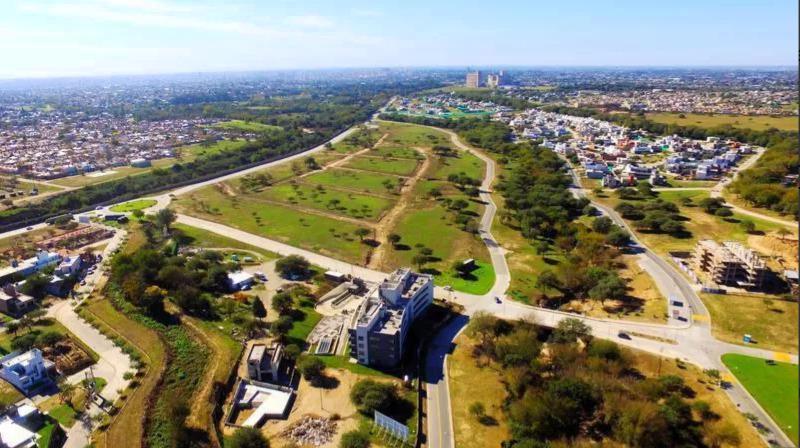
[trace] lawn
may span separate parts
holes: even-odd
[[[304,178],[305,181],[315,184],[349,189],[361,192],[379,194],[388,194],[393,192],[398,184],[402,179],[393,175],[350,170],[332,168],[327,170],[316,173]]]
[[[74,424],[76,416],[76,412],[73,408],[66,404],[62,404],[48,411],[48,415],[58,421],[62,426],[66,428],[70,428]]]
[[[773,365],[767,364],[765,360],[738,354],[724,354],[722,360],[734,375],[797,446],[798,442],[798,391],[800,387],[798,379],[798,366],[787,363],[777,362]]]
[[[357,156],[350,158],[344,166],[351,168],[397,175],[404,176],[409,176],[417,169],[418,161],[414,159],[397,159],[377,157]]]
[[[305,303],[298,307],[298,312],[296,318],[293,322],[292,328],[287,335],[289,339],[297,342],[302,347],[312,330],[321,319],[322,315],[317,312],[311,304]]]
[[[215,124],[214,127],[229,130],[237,130],[245,132],[260,133],[268,132],[283,129],[278,126],[269,125],[257,122],[253,122],[240,120],[232,120]]]
[[[257,252],[267,260],[276,259],[280,256],[264,249],[241,242],[218,234],[194,227],[178,223],[171,226],[180,232],[182,236],[181,244],[190,245],[194,247],[213,248],[223,248],[240,249]]]
[[[411,147],[415,146],[430,147],[437,145],[448,145],[450,142],[449,136],[442,131],[426,127],[413,124],[392,122],[381,121],[379,126],[381,133],[389,133],[389,136],[383,142],[389,146],[400,146]]]
[[[188,196],[180,199],[176,204],[179,212],[228,225],[250,233],[278,240],[290,245],[303,248],[351,262],[363,263],[367,247],[353,233],[359,226],[332,218],[300,212],[288,207],[235,198],[225,195],[212,186],[193,192]]]
[[[765,130],[773,127],[785,131],[798,131],[798,120],[796,116],[785,116],[775,117],[763,115],[755,116],[748,115],[704,114],[683,113],[685,114],[663,112],[665,113],[650,113],[646,114],[647,118],[653,121],[661,123],[674,124],[685,126],[696,126],[708,128],[724,125],[730,125],[736,128],[744,128],[756,130]],[[684,116],[682,119],[680,115]]]
[[[367,219],[375,221],[388,209],[394,205],[394,201],[380,197],[373,196],[338,190],[320,185],[314,187],[303,184],[285,184],[269,187],[258,193],[250,196],[256,200],[262,198],[315,209],[358,219]]]
[[[13,404],[25,397],[19,392],[16,388],[6,381],[0,378],[0,408],[4,408],[9,405]]]
[[[713,334],[720,339],[733,343],[745,345],[742,340],[744,334],[751,334],[756,343],[755,347],[771,350],[798,353],[798,302],[778,300],[767,301],[760,297],[734,295],[732,294],[724,295],[702,294],[702,298],[711,315]]]
[[[358,363],[350,362],[350,358],[347,356],[316,356],[323,361],[327,368],[336,369],[342,369],[347,370],[357,375],[387,377],[392,377],[392,376],[380,371]]]
[[[458,174],[463,173],[472,178],[482,180],[484,176],[485,168],[484,162],[474,155],[465,151],[459,151],[456,157],[436,157],[437,167],[430,177],[445,180],[452,174]]]
[[[138,210],[142,210],[156,205],[157,201],[150,199],[140,199],[126,202],[116,205],[110,208],[111,211],[121,213],[132,212]]]
[[[446,362],[449,375],[449,386],[455,441],[455,445],[459,447],[472,448],[497,447],[511,436],[503,410],[503,403],[507,393],[501,380],[501,376],[497,365],[478,366],[472,355],[472,341],[463,334],[455,340],[455,349]],[[494,418],[499,423],[495,425],[483,425],[467,411],[473,402],[481,402],[486,407],[486,414]]]
[[[420,152],[412,148],[401,146],[387,146],[381,145],[371,150],[368,154],[384,157],[414,159],[423,159],[424,157]]]
[[[492,264],[488,262],[476,261],[477,268],[466,276],[456,276],[451,269],[444,270],[441,274],[437,275],[435,281],[439,285],[450,285],[455,290],[467,293],[481,295],[490,291],[495,281],[495,273]]]

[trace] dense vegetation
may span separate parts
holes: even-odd
[[[476,362],[496,364],[507,391],[504,413],[509,422],[512,437],[503,446],[522,448],[560,446],[574,446],[611,441],[633,447],[719,446],[723,444],[737,446],[741,440],[737,429],[729,423],[721,422],[708,403],[700,400],[691,400],[695,394],[679,376],[669,375],[648,378],[636,371],[626,353],[613,342],[593,339],[587,326],[576,319],[564,319],[552,333],[525,322],[511,324],[486,314],[477,314],[470,322],[466,333],[476,341],[472,354]],[[483,403],[470,404],[471,413],[483,423],[482,415]]]

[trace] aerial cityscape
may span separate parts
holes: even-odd
[[[513,0],[499,9],[480,2],[288,2],[148,0],[34,1],[1,4],[0,10],[0,260],[0,448],[186,448],[320,448],[797,447],[800,440],[798,198],[800,186],[797,4],[790,2],[591,2],[579,0],[543,5]]]

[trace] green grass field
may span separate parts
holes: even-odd
[[[380,122],[380,131],[391,134],[383,142],[388,146],[401,146],[412,147],[416,146],[429,147],[437,145],[448,145],[450,142],[449,136],[443,132],[434,129],[412,124],[392,122]]]
[[[767,302],[761,297],[745,296],[730,294],[721,295],[701,294],[702,298],[711,315],[712,328],[716,337],[731,343],[743,344],[742,339],[744,334],[751,334],[756,343],[755,347],[794,353],[798,353],[797,341],[799,336],[797,323],[799,315],[797,302],[774,300]]]
[[[241,120],[230,120],[232,121],[220,122],[213,126],[222,129],[237,130],[245,132],[260,133],[283,129],[278,126],[269,125],[257,122],[248,122]]]
[[[394,188],[387,188],[383,182],[390,182],[392,186],[396,186],[401,180],[399,177],[392,175],[332,168],[309,176],[303,179],[306,182],[327,186],[344,188],[367,193],[381,194],[385,195],[394,191]]]
[[[732,115],[718,114],[668,113],[664,113],[650,113],[646,114],[647,118],[656,122],[663,123],[687,126],[698,126],[707,128],[711,128],[722,125],[730,125],[737,128],[747,128],[757,130],[765,130],[773,127],[785,131],[798,131],[798,117],[786,116],[775,117],[769,116]],[[684,116],[682,119],[680,115]]]
[[[157,201],[150,199],[140,199],[131,201],[116,205],[110,208],[111,211],[120,213],[127,212],[132,212],[136,210],[142,210],[156,205]]]
[[[479,158],[467,152],[459,151],[457,157],[440,157],[436,158],[437,166],[431,177],[446,180],[449,175],[464,173],[471,178],[483,180],[485,165]]]
[[[179,210],[183,213],[218,222],[258,235],[278,240],[294,246],[300,247],[351,262],[363,262],[366,247],[353,233],[358,226],[335,219],[300,212],[291,208],[241,199],[232,198],[223,194],[211,186],[197,191],[179,200],[176,204]]]
[[[395,159],[376,157],[357,156],[348,160],[344,166],[351,168],[404,176],[408,176],[414,173],[418,165],[418,161],[411,159]]]
[[[43,194],[61,190],[63,189],[52,185],[31,182],[18,178],[17,178],[15,190],[20,190],[25,192],[25,198],[32,198],[28,194],[34,187],[38,189],[39,194]],[[2,192],[4,184],[5,186],[9,180],[8,176],[0,176],[0,192]]]
[[[455,290],[467,293],[481,295],[490,291],[495,281],[495,273],[492,264],[488,262],[478,261],[477,264],[478,268],[465,277],[455,275],[451,268],[436,276],[435,282],[439,285],[449,285]]]
[[[183,160],[188,161],[208,156],[226,151],[238,149],[247,144],[247,141],[243,140],[221,140],[208,145],[201,143],[183,146],[175,150],[179,151]]]
[[[357,375],[373,376],[389,378],[392,378],[392,376],[380,371],[358,363],[351,363],[348,356],[316,356],[323,361],[327,368],[334,369],[340,369],[347,370]]]
[[[19,392],[16,388],[6,381],[0,378],[0,407],[5,407],[9,405],[13,404],[25,397]]]
[[[766,360],[737,354],[726,354],[721,358],[725,364],[748,391],[752,395],[796,445],[798,444],[798,390],[800,390],[800,384],[798,380],[798,366],[787,363],[777,362],[773,365],[766,364]]]
[[[54,408],[49,411],[48,415],[58,421],[62,426],[66,428],[70,428],[75,421],[76,413],[73,408],[66,404],[63,404]]]
[[[280,258],[277,254],[224,236],[194,227],[178,223],[172,225],[172,228],[178,230],[182,236],[182,244],[189,245],[196,247],[213,248],[224,248],[239,249],[256,252],[263,256],[266,260],[270,260]]]
[[[176,163],[176,159],[172,158],[163,158],[165,159],[153,160],[151,167],[139,168],[128,166],[111,168],[103,171],[97,171],[89,173],[55,179],[49,182],[54,184],[69,187],[82,187],[115,180],[148,172],[156,168],[166,168]]]
[[[255,198],[263,198],[287,203],[293,205],[298,205],[353,218],[375,220],[387,209],[393,206],[394,202],[385,198],[343,191],[319,185],[315,187],[303,184],[292,185],[286,183],[269,187],[258,193],[247,196]]]
[[[416,159],[420,160],[424,158],[423,154],[416,150],[411,148],[400,146],[382,146],[377,147],[367,153],[368,155],[395,158]]]

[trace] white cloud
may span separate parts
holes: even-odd
[[[299,16],[293,16],[287,17],[286,22],[291,25],[309,28],[330,28],[334,26],[334,22],[330,19],[326,17],[317,15],[303,15]]]

